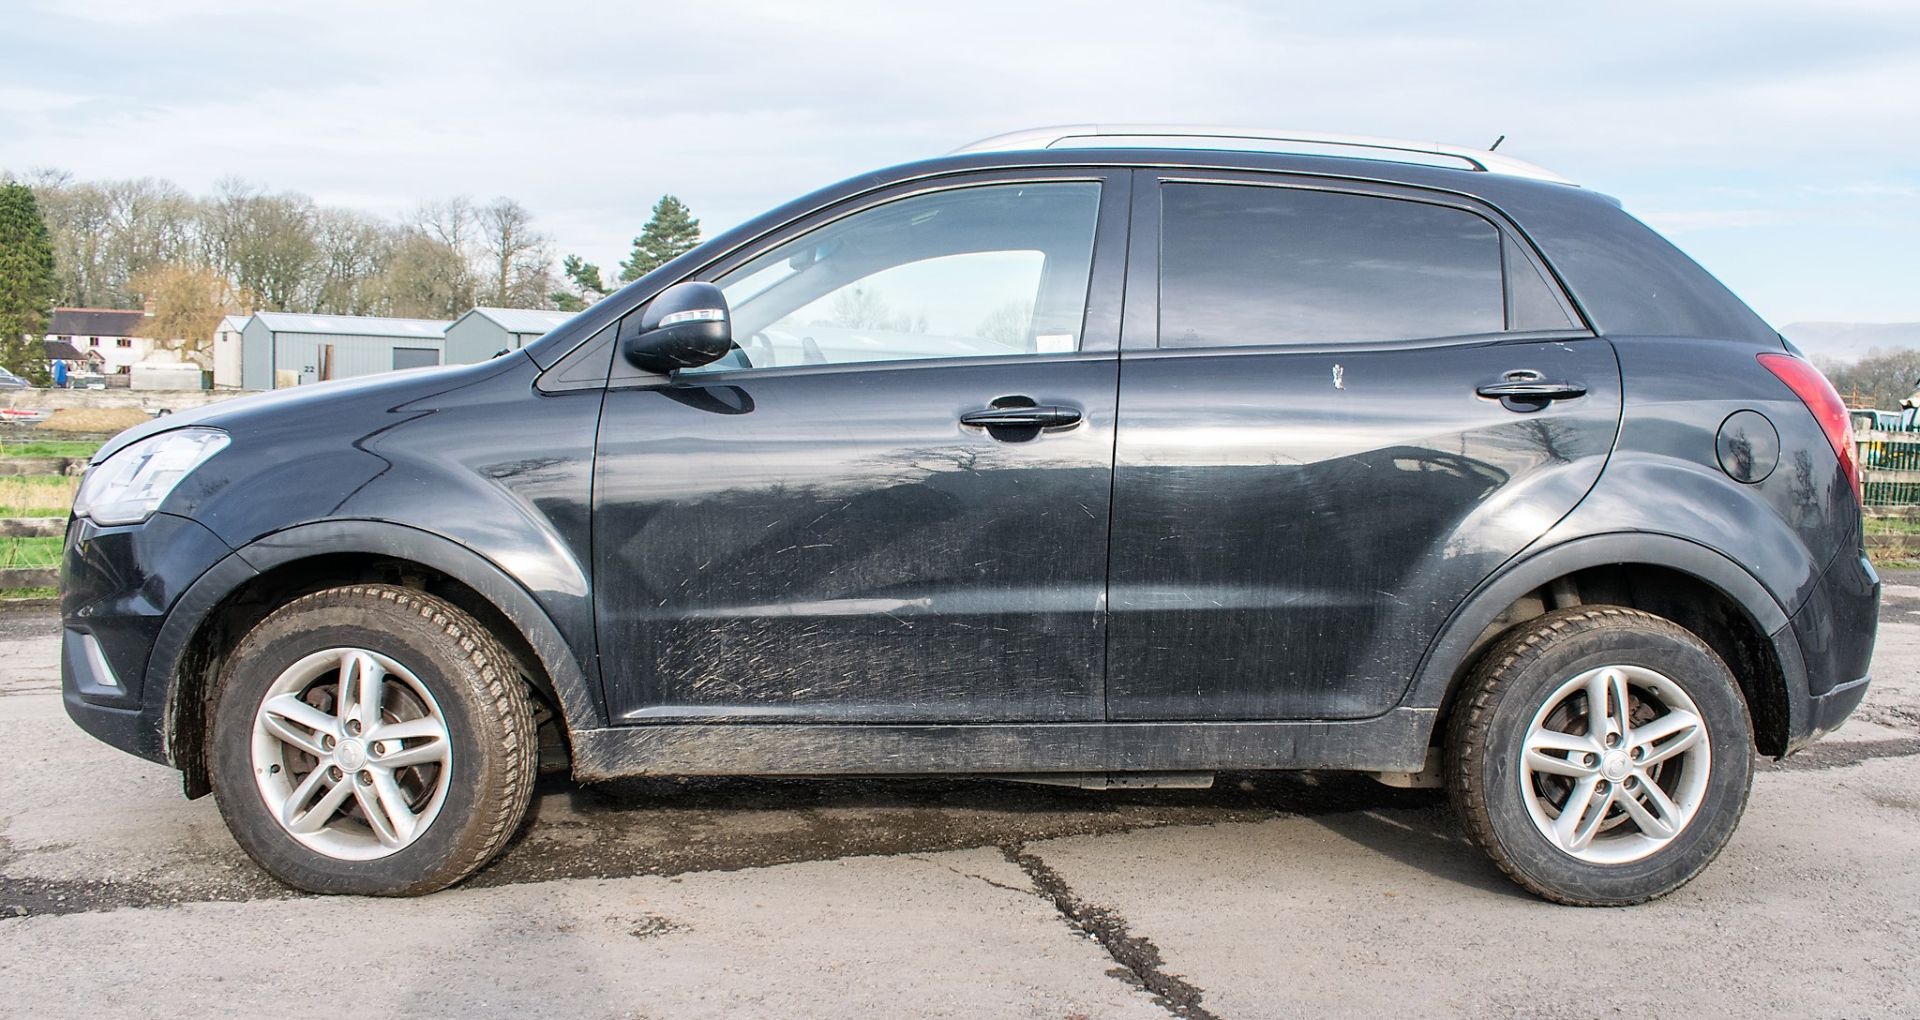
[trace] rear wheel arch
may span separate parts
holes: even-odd
[[[1443,733],[1452,703],[1485,653],[1507,632],[1547,612],[1579,605],[1614,605],[1641,610],[1674,622],[1697,636],[1717,653],[1737,678],[1748,705],[1758,751],[1776,758],[1785,754],[1790,740],[1795,683],[1804,695],[1804,666],[1788,626],[1788,613],[1757,579],[1721,553],[1687,540],[1661,535],[1621,534],[1575,540],[1534,555],[1489,581],[1457,611],[1430,647],[1405,703],[1440,708],[1435,734]]]
[[[189,797],[208,792],[206,742],[214,686],[226,657],[248,631],[279,607],[312,592],[350,584],[385,583],[418,589],[446,600],[481,622],[518,660],[540,699],[551,704],[562,741],[570,730],[603,726],[599,693],[548,614],[523,587],[479,554],[442,538],[412,528],[379,522],[331,522],[283,531],[230,557],[242,569],[214,569],[183,596],[160,636],[148,668],[149,690],[165,689],[164,736],[168,760],[183,771]]]

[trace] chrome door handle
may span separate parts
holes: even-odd
[[[1042,405],[1019,407],[992,407],[966,412],[960,415],[960,421],[963,425],[988,428],[1050,428],[1076,424],[1084,417],[1079,409],[1060,405]]]
[[[1584,396],[1588,390],[1584,385],[1567,382],[1544,381],[1536,373],[1509,373],[1507,378],[1500,382],[1477,386],[1476,393],[1482,397],[1498,399],[1506,409],[1519,412],[1528,412],[1540,410],[1555,400],[1571,399]]]

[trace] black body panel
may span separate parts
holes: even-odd
[[[676,386],[609,391],[602,423],[595,513],[601,642],[614,718],[630,721],[714,718],[924,722],[1081,720],[1101,718],[1107,542],[1117,356],[1109,352],[1065,358],[906,362],[818,371],[724,373]],[[964,428],[959,415],[1011,394],[1082,411],[1080,424],[1042,431]]]
[[[1577,504],[1601,474],[1618,419],[1619,383],[1612,349],[1603,339],[1314,352],[1271,349],[1127,355],[1123,372],[1111,589],[1113,613],[1108,690],[1110,719],[1335,719],[1374,716],[1399,703],[1424,649],[1424,641],[1482,580]],[[1583,383],[1587,396],[1522,414],[1475,394],[1475,388],[1517,368]]]
[[[1638,563],[1679,571],[1725,595],[1772,648],[1793,747],[1838,724],[1864,693],[1878,585],[1859,559],[1859,505],[1808,409],[1753,356],[1785,348],[1775,333],[1705,272],[1602,196],[1563,185],[1457,170],[1331,157],[1171,150],[976,153],[883,170],[819,191],[718,236],[597,304],[521,352],[474,365],[303,387],[168,416],[115,438],[101,459],[148,435],[195,423],[227,430],[232,444],[194,471],[144,524],[101,530],[77,521],[66,550],[65,626],[96,638],[124,693],[104,693],[83,643],[63,651],[67,710],[92,734],[135,753],[194,769],[178,748],[200,705],[179,695],[184,666],[246,584],[320,560],[415,563],[479,594],[522,636],[557,694],[583,779],[639,772],[1005,772],[1258,767],[1420,768],[1451,684],[1489,625],[1516,600],[1574,570]],[[1099,236],[1079,353],[1050,357],[747,369],[666,380],[613,363],[612,329],[671,283],[716,278],[801,230],[887,196],[981,180],[1102,180]],[[1163,176],[1245,179],[1261,175],[1475,209],[1550,285],[1569,330],[1396,343],[1158,351],[1154,182]],[[1012,394],[1083,411],[1078,425],[1020,438],[960,425],[958,415]],[[1746,410],[1778,430],[1779,466],[1749,484],[1727,477],[1716,444],[1723,422]],[[1583,382],[1583,396],[1521,410],[1473,392],[1513,368],[1550,369]]]

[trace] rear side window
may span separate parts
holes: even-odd
[[[1159,345],[1172,348],[1417,339],[1500,332],[1509,328],[1503,238],[1487,219],[1458,208],[1366,195],[1264,186],[1170,183],[1163,186]],[[1515,322],[1515,328],[1553,328],[1566,322],[1529,263],[1519,261],[1529,274],[1527,319],[1549,318],[1545,325]],[[1544,315],[1543,296],[1557,322]]]

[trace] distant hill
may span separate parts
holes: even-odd
[[[1810,357],[1845,362],[1855,361],[1875,349],[1920,349],[1920,322],[1892,323],[1799,322],[1779,327],[1782,334]]]

